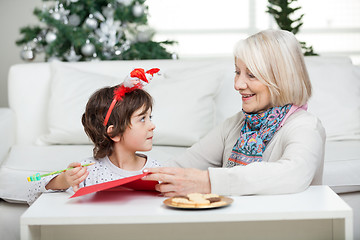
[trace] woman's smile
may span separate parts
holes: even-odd
[[[242,100],[245,101],[251,100],[256,94],[246,94],[240,93],[242,96]]]

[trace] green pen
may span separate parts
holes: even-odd
[[[39,180],[43,177],[44,177],[55,174],[61,173],[74,168],[75,167],[71,167],[63,170],[56,171],[49,173],[41,175],[38,173],[33,175],[29,177],[27,177],[28,182],[34,181],[38,181]],[[85,164],[81,166],[83,167],[90,166],[96,163],[88,163],[90,164]]]

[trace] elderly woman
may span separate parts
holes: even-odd
[[[307,102],[311,95],[311,85],[299,43],[293,34],[287,31],[279,30],[266,30],[251,36],[237,44],[234,51],[235,59],[235,70],[234,87],[242,97],[242,111],[227,120],[190,148],[181,156],[174,159],[174,165],[179,167],[170,167],[145,169],[151,173],[143,179],[162,181],[155,188],[166,196],[171,196],[193,192],[208,193],[215,193],[225,195],[270,194],[278,194],[299,192],[304,190],[310,185],[317,185],[322,183],[325,136],[324,128],[318,118],[306,111]]]

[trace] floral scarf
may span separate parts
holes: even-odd
[[[291,108],[293,104],[288,104],[281,107],[273,107],[262,113],[254,114],[250,114],[244,113],[245,115],[244,125],[241,129],[240,136],[233,148],[231,154],[227,163],[226,167],[233,167],[239,165],[245,166],[246,165],[255,162],[261,162],[263,153],[267,145],[281,125],[280,125]]]

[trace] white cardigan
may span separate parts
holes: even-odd
[[[310,185],[318,185],[322,183],[325,141],[325,131],[319,119],[313,115],[303,110],[294,113],[287,118],[284,124],[276,133],[268,144],[263,154],[263,161],[252,163],[246,166],[238,166],[231,168],[225,168],[227,162],[233,147],[239,137],[241,128],[244,120],[244,114],[241,112],[228,119],[221,125],[212,131],[197,143],[190,148],[182,155],[174,159],[174,165],[182,167],[190,167],[209,170],[211,186],[211,192],[223,195],[275,194],[281,194],[299,192],[304,190]]]

